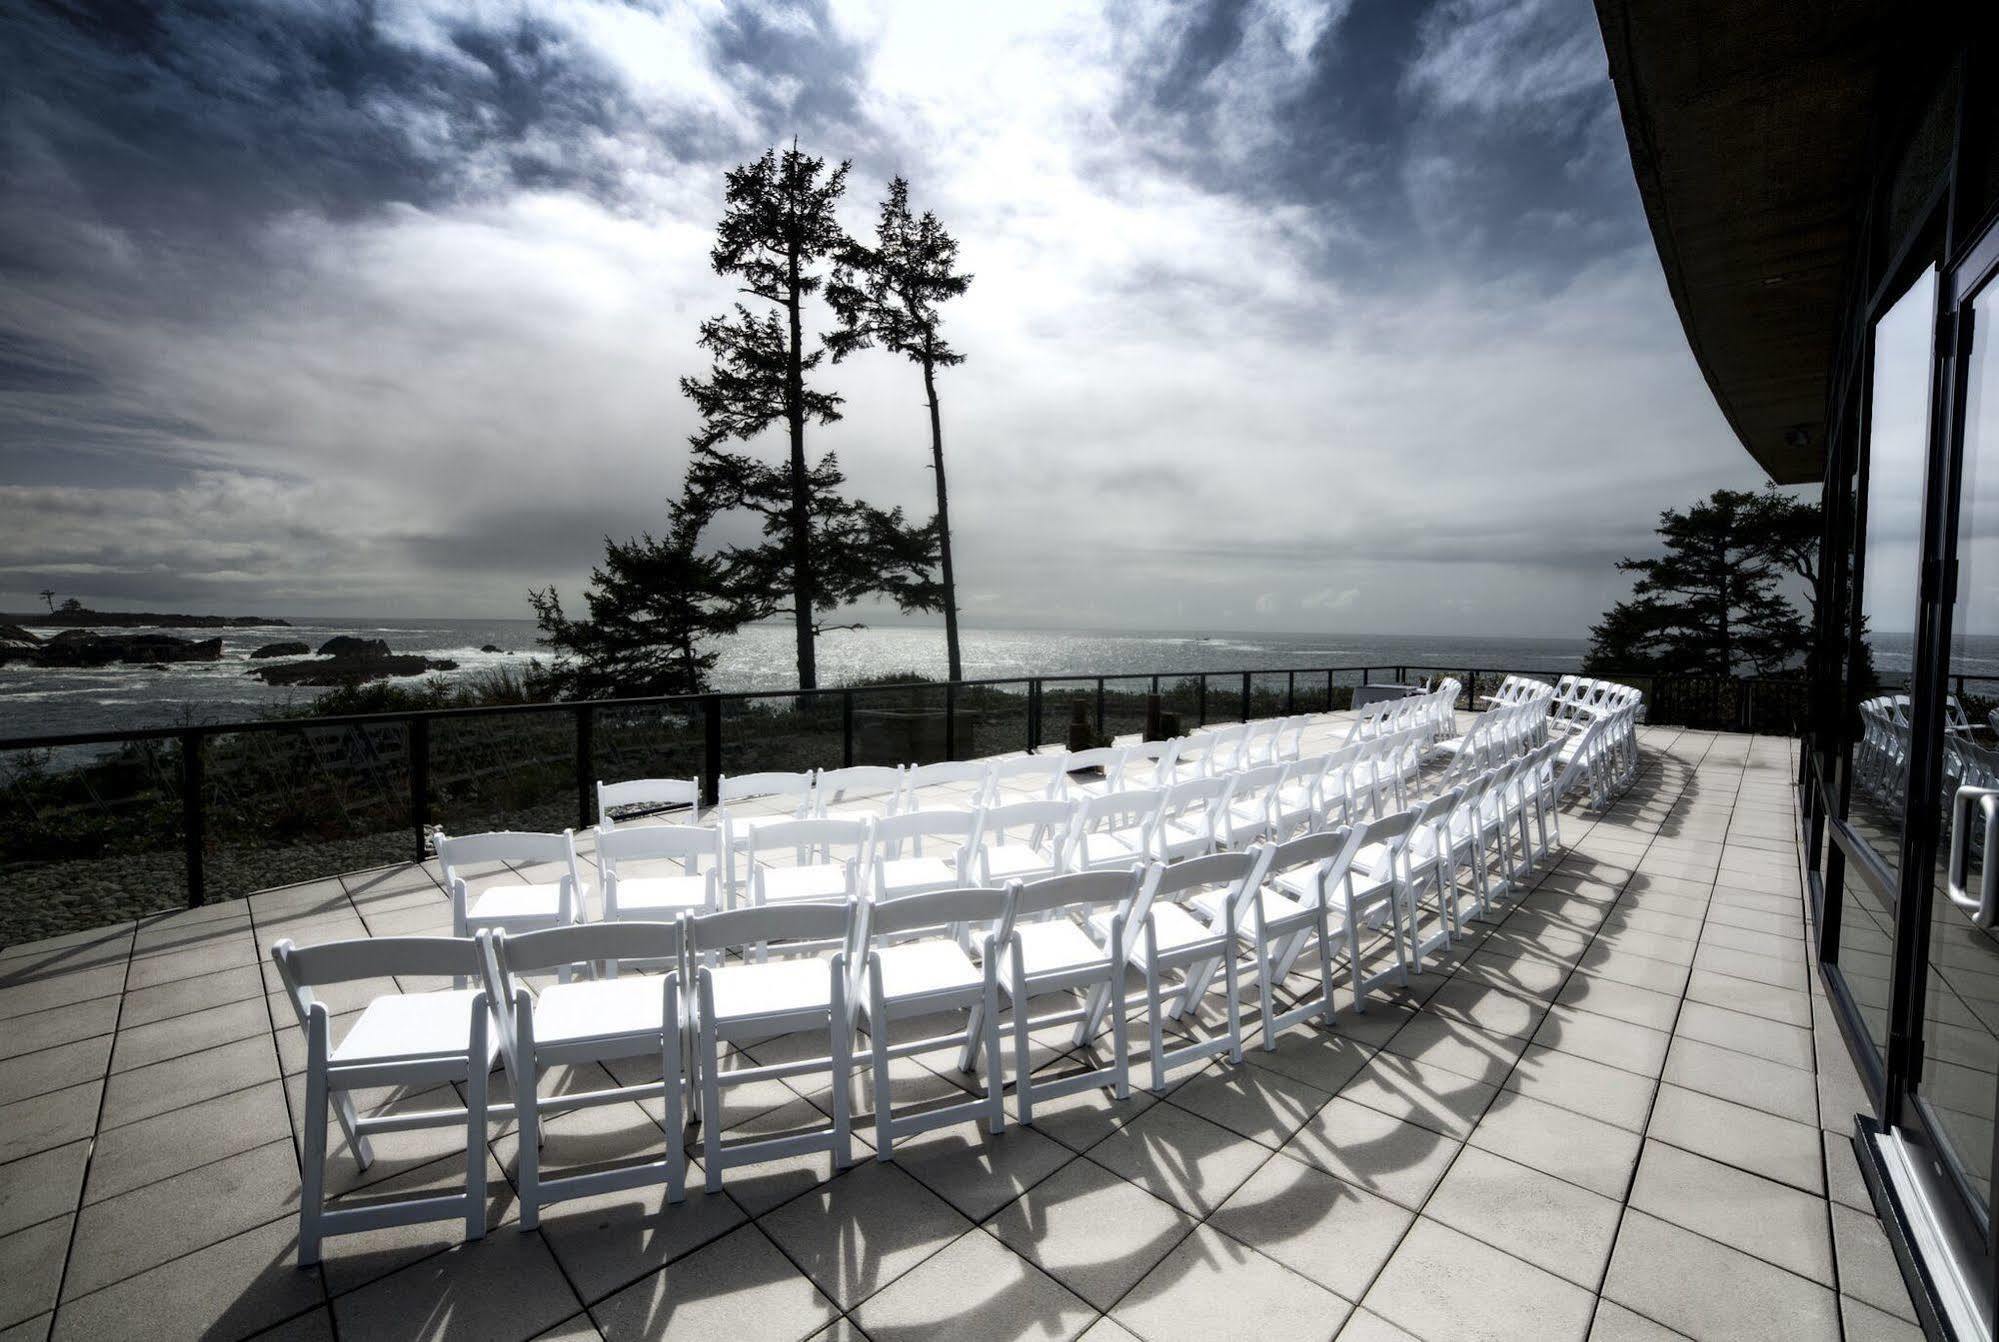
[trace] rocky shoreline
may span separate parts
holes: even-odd
[[[30,625],[68,629],[107,628],[211,628],[290,627],[290,621],[278,618],[243,616],[231,617],[174,613],[136,612],[105,612],[86,609],[72,610],[59,608],[53,612],[0,613],[0,626],[23,626]]]
[[[140,665],[222,660],[223,639],[191,640],[164,634],[99,634],[83,629],[69,629],[45,639],[18,625],[0,622],[0,666],[13,661],[36,667],[87,668],[117,664]]]
[[[276,686],[332,687],[394,677],[456,670],[457,661],[394,653],[385,640],[337,636],[323,643],[314,657],[291,660],[276,660],[306,652],[306,644],[299,642],[268,645],[252,653],[253,660],[267,660],[271,664],[252,667],[246,674]]]

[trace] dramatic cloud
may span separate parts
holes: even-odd
[[[734,297],[706,261],[725,168],[795,135],[808,151],[855,161],[848,222],[865,229],[884,180],[899,171],[958,234],[975,285],[948,317],[968,360],[943,385],[963,602],[975,621],[1248,629],[1577,634],[1621,588],[1613,559],[1646,548],[1657,510],[1755,477],[1692,367],[1648,242],[1588,0],[1275,0],[1006,7],[854,4],[633,6],[618,0],[265,4],[13,7],[0,17],[0,592],[17,604],[46,584],[96,600],[318,612],[523,615],[528,584],[580,582],[605,535],[652,527],[678,482],[694,417],[675,380],[699,368],[695,326]],[[818,435],[869,499],[929,510],[919,390],[906,364],[872,355],[832,369],[848,418]]]

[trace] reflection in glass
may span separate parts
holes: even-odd
[[[1974,340],[1969,362],[1957,550],[1959,566],[1949,654],[1951,710],[1943,744],[1943,804],[1947,809],[1959,787],[1999,788],[1999,362],[1989,340]],[[1989,1201],[1995,1103],[1999,1099],[1999,943],[1991,930],[1976,926],[1971,912],[1953,901],[1944,882],[1952,825],[1946,810],[1928,937],[1923,1072],[1918,1089],[1939,1140],[1983,1204]],[[1999,860],[1999,853],[1983,852],[1982,823],[1970,831],[1972,898],[1983,862]],[[1999,320],[1999,302],[1980,301],[1979,318]]]
[[[1877,322],[1874,333],[1872,400],[1869,414],[1865,495],[1865,544],[1862,556],[1861,610],[1863,636],[1877,683],[1871,683],[1865,666],[1850,688],[1859,720],[1851,757],[1850,824],[1893,871],[1899,865],[1909,737],[1907,685],[1912,652],[1928,420],[1927,411],[1935,282],[1934,271],[1924,273]]]

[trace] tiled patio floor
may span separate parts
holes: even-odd
[[[858,1164],[833,1178],[823,1156],[731,1172],[725,1191],[662,1210],[660,1194],[616,1194],[550,1208],[536,1233],[513,1225],[510,1128],[492,1132],[493,1230],[465,1246],[452,1222],[330,1240],[322,1268],[293,1267],[302,1048],[263,956],[270,941],[436,930],[449,911],[433,878],[419,867],[352,877],[0,953],[0,1339],[379,1336],[778,1337],[1404,1338],[1917,1337],[1912,1310],[1846,1142],[1862,1094],[1810,966],[1794,856],[1790,741],[1650,728],[1642,777],[1607,816],[1566,815],[1567,851],[1520,903],[1365,1017],[1342,1009],[1335,1032],[1295,1029],[1244,1065],[1191,1072],[1162,1100],[1084,1095],[1037,1112],[1037,1126],[990,1139],[966,1126],[907,1143],[884,1165],[858,1140]],[[632,1104],[556,1120],[547,1147],[550,1164],[613,1158],[661,1136],[648,1113]],[[450,1184],[461,1168],[448,1130],[382,1138],[370,1190]],[[815,1116],[826,1096],[804,1081],[747,1086],[727,1108],[732,1130],[775,1129]],[[897,1096],[954,1093],[956,1074],[908,1063]],[[336,1188],[355,1182],[343,1151],[330,1167]]]

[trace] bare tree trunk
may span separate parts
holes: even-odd
[[[805,431],[802,380],[802,329],[797,246],[793,244],[788,258],[788,312],[790,336],[786,377],[787,413],[790,444],[790,544],[792,559],[792,589],[799,686],[804,689],[816,689],[816,665],[813,626],[814,614],[810,538],[810,509],[804,441]]]
[[[948,680],[961,681],[963,676],[948,508],[948,496],[941,433],[941,417],[931,361],[926,357],[922,366],[930,417],[940,539],[941,580],[947,645]]]

